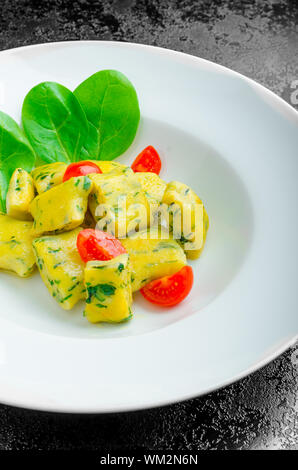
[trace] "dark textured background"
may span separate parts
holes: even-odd
[[[65,40],[96,39],[129,41],[161,46],[200,56],[232,68],[258,81],[290,102],[292,80],[298,79],[298,2],[293,0],[245,0],[241,1],[147,0],[107,0],[102,2],[94,0],[55,0],[51,1],[1,0],[0,11],[0,50],[30,44]],[[164,408],[133,413],[99,416],[54,415],[0,406],[0,449],[89,449],[138,448],[167,450],[230,449],[298,449],[298,365],[293,364],[293,349],[265,368],[236,384],[202,398]]]

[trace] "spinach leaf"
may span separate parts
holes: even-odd
[[[86,114],[88,121],[99,131],[99,152],[96,158],[103,160],[111,160],[124,153],[131,144],[136,134],[140,118],[140,113],[138,100],[136,92],[130,81],[120,72],[113,70],[104,70],[94,74],[79,85],[74,92]]]
[[[22,121],[25,132],[30,142],[38,157],[45,162],[50,163],[60,161],[67,163],[80,160],[83,147],[87,141],[89,130],[89,125],[83,110],[79,102],[72,92],[65,87],[55,82],[43,82],[31,89],[25,98],[22,110]]]
[[[22,168],[29,172],[32,170],[35,162],[35,155],[27,139],[18,125],[11,117],[0,111],[0,211],[5,212],[6,210],[6,198],[9,182],[13,172],[17,168]]]

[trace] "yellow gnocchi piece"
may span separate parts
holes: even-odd
[[[129,167],[120,163],[111,161],[91,160],[91,161],[99,167],[103,174],[109,174],[110,176],[115,175],[113,176],[120,175],[125,175],[134,174],[133,170]]]
[[[36,190],[40,194],[48,190],[57,185],[62,183],[64,174],[67,168],[67,164],[61,162],[51,163],[52,164],[43,165],[33,170],[31,173]]]
[[[28,172],[18,167],[14,172],[11,178],[8,189],[6,200],[7,214],[12,217],[17,219],[24,220],[32,220],[32,217],[30,213],[30,204],[34,198],[35,194],[34,186],[32,178]]]
[[[107,231],[121,238],[129,231],[135,231],[135,228],[140,229],[147,227],[149,215],[149,209],[148,202],[142,190],[142,187],[134,173],[127,176],[123,175],[110,176],[105,174],[94,174],[89,177],[93,182],[93,188],[89,200],[89,208],[95,220],[99,223],[97,227],[102,230],[106,227]],[[98,210],[101,205],[102,211]]]
[[[39,271],[43,281],[53,297],[63,309],[70,310],[80,299],[85,299],[84,276],[84,265],[78,253],[76,244],[78,235],[82,228],[79,228],[63,234],[46,236],[34,239],[33,244],[33,249]]]
[[[137,172],[136,175],[137,178],[141,184],[144,193],[150,204],[157,204],[161,203],[167,184],[167,183],[162,180],[157,174],[150,172]]]
[[[88,320],[92,323],[106,322],[111,323],[118,323],[126,321],[132,317],[131,306],[132,302],[131,279],[131,274],[129,266],[129,259],[128,254],[123,254],[108,261],[89,261],[86,266],[85,271],[85,284],[87,295],[85,314]]]
[[[186,257],[182,248],[176,241],[170,238],[163,238],[167,236],[157,229],[153,229],[150,233],[146,230],[137,233],[133,236],[121,240],[129,255],[132,274],[132,291],[134,292],[140,289],[151,281],[159,278],[173,274],[178,271],[187,264]]]
[[[181,220],[181,238],[179,241],[189,259],[197,259],[201,254],[203,250],[209,226],[209,218],[201,200],[193,190],[188,186],[182,183],[176,181],[172,181],[167,186],[163,196],[162,202],[171,207],[175,207],[180,208]],[[183,221],[188,218],[189,222],[187,229],[183,225]],[[172,216],[171,226],[173,225],[173,218]],[[191,247],[188,249],[185,247]]]
[[[31,236],[33,222],[23,221],[14,219],[8,215],[0,214],[0,269],[11,271],[22,277],[26,277],[30,276],[34,269],[35,265],[35,260],[32,248],[32,234]]]
[[[58,232],[72,230],[83,223],[87,209],[89,194],[92,188],[92,183],[88,176],[81,176],[69,180],[41,194],[34,199],[31,205],[31,213],[34,219],[34,233],[37,235],[50,232]]]

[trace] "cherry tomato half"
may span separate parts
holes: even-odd
[[[153,281],[148,284],[141,289],[142,294],[149,302],[165,307],[169,307],[179,304],[189,293],[193,285],[193,269],[189,266],[184,266],[181,270],[171,276],[167,276]]]
[[[153,146],[148,146],[137,156],[131,167],[134,172],[152,172],[158,175],[161,170],[161,161],[159,155]]]
[[[104,261],[109,260],[122,254],[127,252],[124,247],[119,240],[112,235],[102,231],[91,229],[84,229],[78,234],[77,241],[77,247],[82,260],[86,263],[93,260],[100,260]]]
[[[94,173],[102,173],[102,172],[98,166],[94,163],[89,161],[81,161],[79,162],[73,163],[69,165],[68,166],[64,174],[63,181],[64,182],[68,180],[73,177],[83,176],[88,175]]]

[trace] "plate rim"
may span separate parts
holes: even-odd
[[[0,391],[0,399],[1,403],[22,408],[51,412],[66,413],[81,413],[85,414],[104,413],[118,413],[156,408],[163,406],[168,406],[172,404],[203,396],[226,387],[236,382],[261,369],[296,344],[298,340],[298,333],[292,335],[282,342],[263,358],[241,372],[220,383],[206,388],[195,394],[193,392],[179,396],[175,399],[162,399],[158,401],[156,398],[151,402],[148,400],[134,406],[120,404],[111,408],[98,406],[87,408],[83,408],[61,405],[56,403],[52,405],[46,400],[41,400],[36,406],[28,405],[28,402],[17,399],[7,399],[2,396],[2,391]],[[72,40],[68,41],[57,41],[16,47],[0,51],[0,60],[3,55],[12,54],[17,51],[58,46],[74,46],[86,44],[95,44],[120,47],[128,47],[138,49],[142,48],[161,53],[170,56],[181,57],[193,63],[198,62],[208,65],[211,64],[219,71],[221,70],[240,78],[248,82],[255,88],[259,89],[262,95],[267,95],[271,103],[273,102],[283,109],[287,111],[291,117],[298,121],[298,111],[285,100],[257,81],[227,67],[210,60],[202,58],[198,56],[161,47],[137,43],[118,41],[84,40]]]

